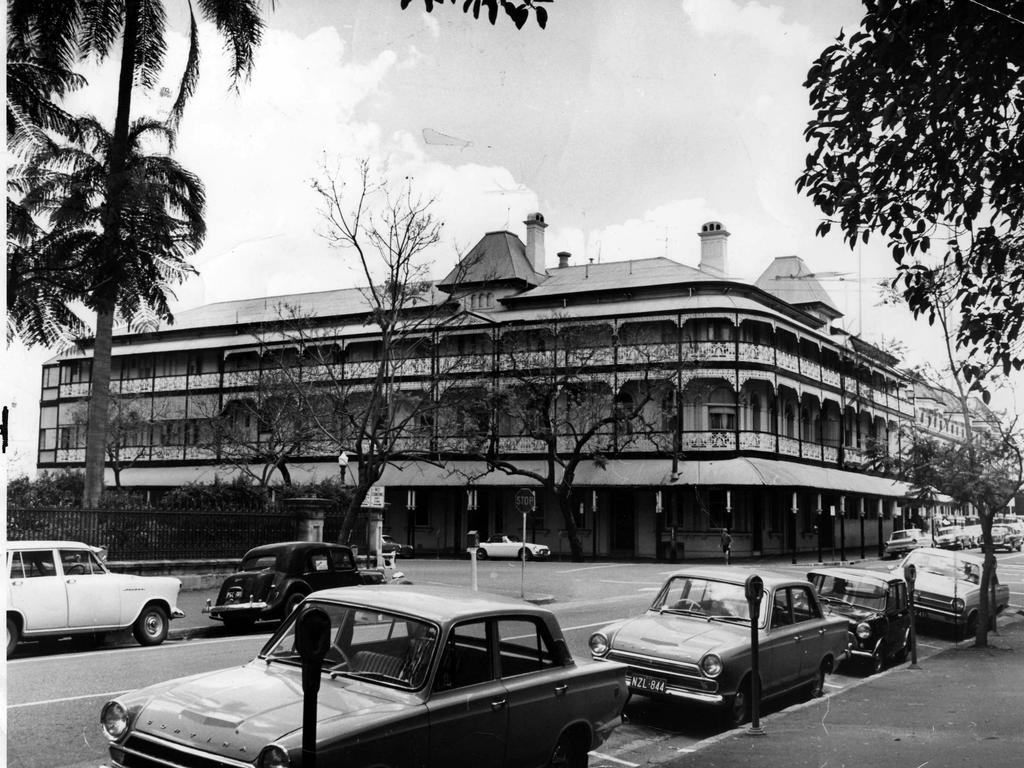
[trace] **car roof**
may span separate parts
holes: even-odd
[[[518,613],[547,616],[553,620],[553,613],[523,600],[482,592],[474,592],[467,588],[449,587],[426,585],[388,584],[341,587],[314,592],[309,599],[319,599],[348,604],[360,604],[383,610],[409,614],[439,623],[500,613]]]
[[[807,582],[801,576],[788,573],[761,568],[718,565],[699,565],[673,571],[667,578],[673,578],[679,576],[687,576],[732,582],[742,585],[749,576],[754,575],[761,577],[766,588],[773,587],[782,584],[801,584]]]
[[[21,541],[13,541],[9,540],[5,546],[6,549],[42,549],[65,548],[73,548],[94,549],[93,546],[78,541],[58,540],[43,540]]]
[[[981,566],[984,562],[984,556],[960,551],[953,551],[941,548],[927,547],[922,547],[909,552],[907,557],[920,557],[926,554],[930,556],[937,556],[952,560],[967,561]]]
[[[849,580],[872,581],[882,583],[888,583],[894,581],[905,581],[901,576],[890,573],[885,573],[857,568],[837,566],[824,566],[813,568],[808,571],[808,575],[817,573],[845,578]]]
[[[329,548],[334,549],[342,548],[345,549],[350,549],[348,546],[329,542],[311,541],[290,541],[286,542],[280,542],[262,545],[252,548],[246,552],[245,557],[274,554],[284,551],[291,552],[309,549]]]

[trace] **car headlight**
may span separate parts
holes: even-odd
[[[256,768],[287,768],[291,765],[288,753],[281,747],[277,745],[270,745],[262,749],[256,762]]]
[[[130,717],[126,708],[118,700],[111,700],[104,705],[101,712],[101,725],[107,738],[112,741],[116,741],[122,738],[128,730],[130,725]]]
[[[855,632],[857,637],[862,640],[866,640],[870,638],[872,634],[872,632],[870,624],[866,622],[861,622],[856,625]]]
[[[590,636],[589,643],[590,649],[595,656],[602,656],[607,654],[610,648],[607,636],[599,632]]]
[[[962,612],[965,607],[965,601],[961,598],[956,598],[951,602],[955,612]]]
[[[709,653],[704,656],[699,662],[699,666],[702,672],[707,676],[713,678],[718,677],[721,673],[723,669],[723,664],[721,659],[717,654]]]

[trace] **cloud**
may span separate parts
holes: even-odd
[[[809,28],[803,24],[783,21],[783,9],[776,5],[763,5],[757,2],[739,3],[732,0],[682,0],[682,8],[693,23],[695,29],[701,36],[736,36],[751,41],[775,55],[805,57],[809,53],[813,53],[817,44]]]

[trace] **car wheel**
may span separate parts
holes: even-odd
[[[815,677],[811,681],[807,690],[809,699],[813,699],[822,697],[824,693],[824,688],[827,671],[827,663],[823,661],[820,665]]]
[[[739,727],[748,721],[751,715],[750,682],[748,678],[740,686],[728,702],[724,714],[725,725],[729,727]]]
[[[136,620],[132,628],[133,636],[140,645],[148,646],[161,644],[166,638],[169,628],[169,622],[167,612],[161,607],[157,605],[147,605]]]
[[[20,639],[20,629],[17,620],[8,615],[7,620],[7,645],[6,656],[9,658],[13,653]]]
[[[532,552],[528,549],[522,548],[516,553],[516,559],[522,560],[525,552],[525,560],[532,560],[533,558]]]
[[[581,740],[568,732],[561,734],[555,746],[548,764],[548,768],[587,768],[589,758],[588,753]]]
[[[282,618],[287,618],[298,607],[301,602],[305,599],[306,595],[300,592],[293,592],[285,600]]]
[[[960,631],[962,632],[958,639],[959,640],[965,640],[976,636],[978,627],[978,616],[977,612],[973,612],[968,615],[964,628]]]
[[[477,549],[476,555],[478,560],[486,560],[488,557],[487,551],[481,547]]]

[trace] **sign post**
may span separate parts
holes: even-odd
[[[536,505],[536,499],[535,492],[531,489],[525,488],[521,488],[516,491],[515,498],[515,507],[522,515],[521,561],[521,599],[525,599],[525,577],[526,547],[527,515],[535,509]]]
[[[910,669],[919,669],[917,655],[916,620],[915,594],[916,566],[913,564],[907,564],[904,568],[904,577],[908,587],[910,623],[911,655],[911,662]]]

